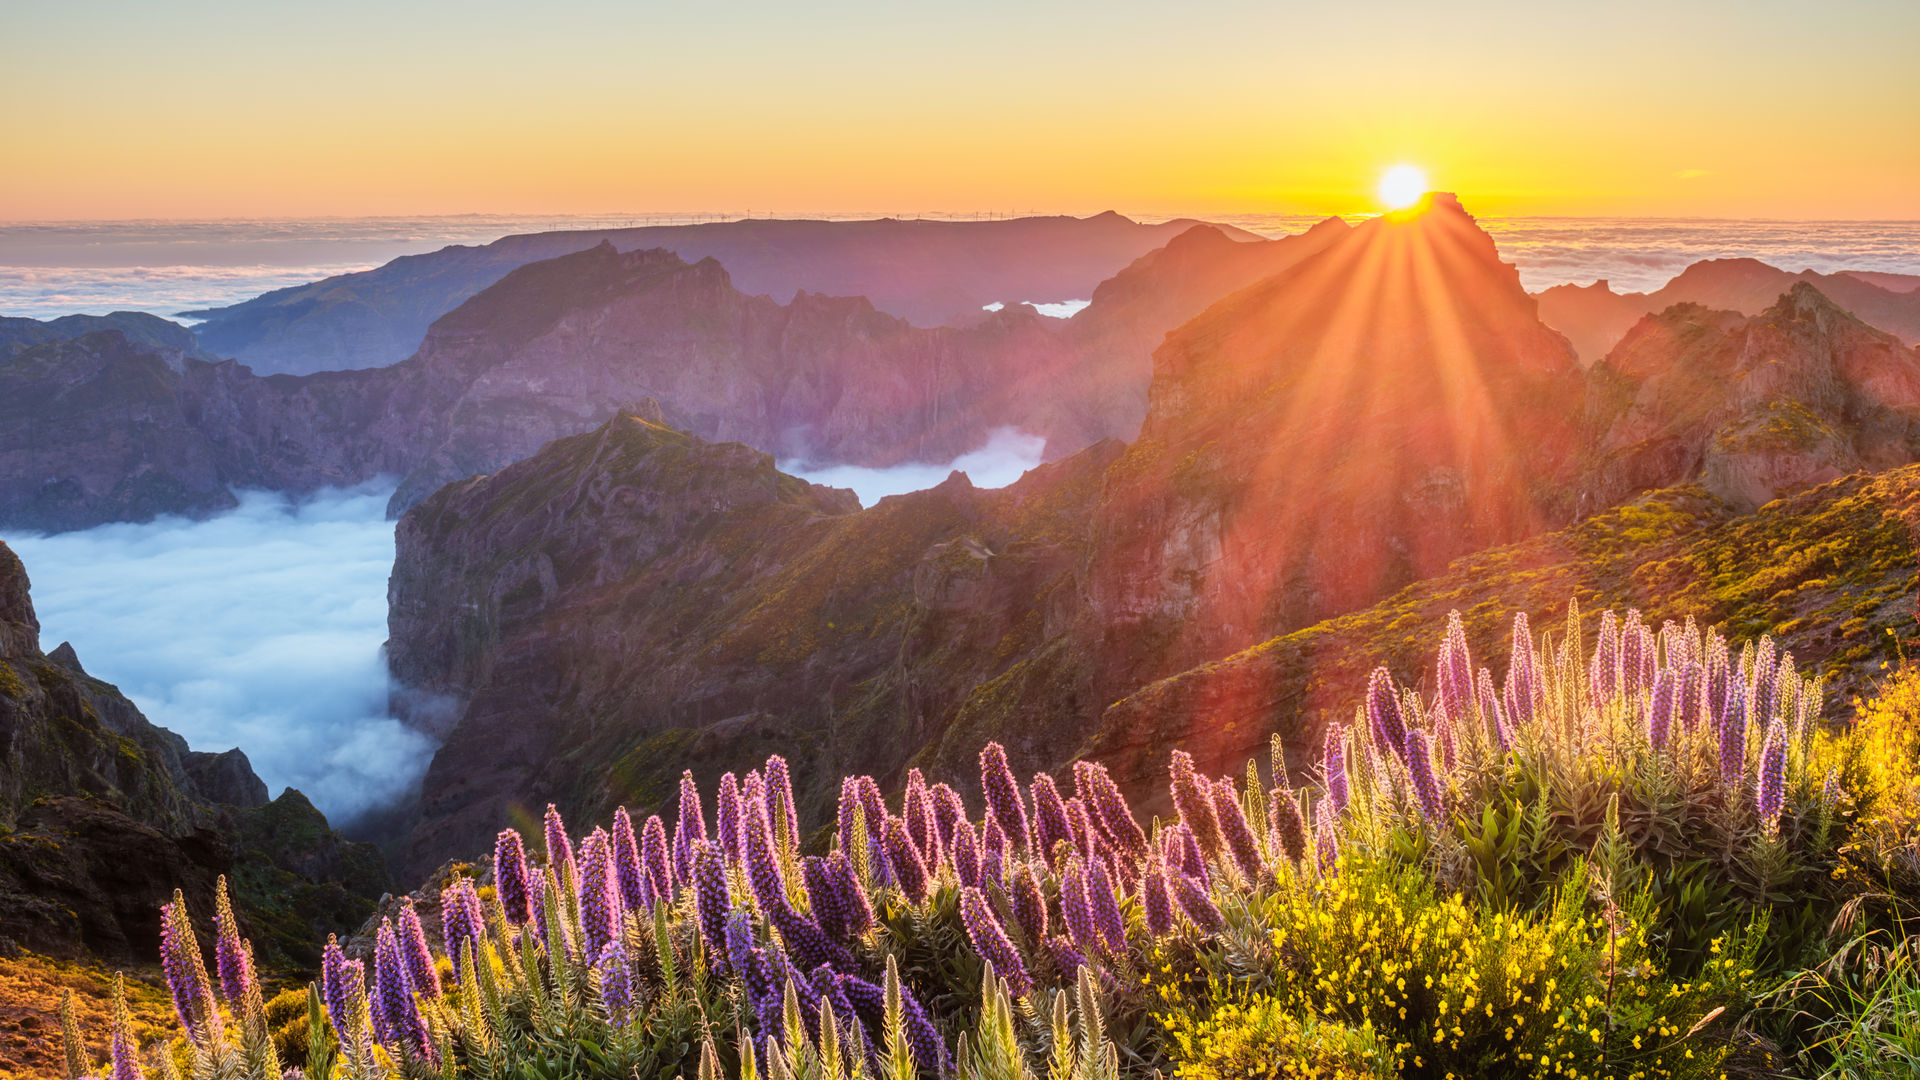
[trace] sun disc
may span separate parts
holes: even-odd
[[[1390,210],[1404,209],[1417,203],[1428,190],[1425,172],[1414,165],[1400,164],[1389,168],[1382,176],[1376,192],[1382,203]]]

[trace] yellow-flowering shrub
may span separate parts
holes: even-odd
[[[1727,994],[1748,957],[1717,958],[1701,978],[1685,984],[1668,979],[1648,938],[1646,912],[1598,904],[1590,898],[1583,873],[1571,877],[1556,903],[1536,913],[1485,908],[1467,895],[1441,892],[1418,870],[1352,860],[1333,875],[1290,882],[1271,895],[1257,918],[1271,927],[1271,985],[1243,1001],[1222,1000],[1222,980],[1213,980],[1204,994],[1186,992],[1178,981],[1161,986],[1156,1008],[1183,1076],[1366,1076],[1468,1077],[1535,1076],[1653,1078],[1709,1074],[1719,1056],[1691,1031]]]

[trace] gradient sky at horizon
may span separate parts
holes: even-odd
[[[11,146],[0,175],[0,220],[464,213],[963,211],[1366,213],[1382,170],[1411,161],[1480,213],[1920,219],[1920,5],[1907,0],[1631,0],[1596,6],[1469,0],[1440,9],[1413,3],[980,3],[923,10],[869,0],[809,4],[577,2],[272,3],[0,0],[0,117]]]

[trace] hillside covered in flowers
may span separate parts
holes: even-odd
[[[1893,671],[1873,699],[1827,717],[1824,689],[1768,638],[1732,642],[1702,627],[1604,612],[1590,641],[1572,604],[1563,629],[1535,636],[1524,613],[1513,617],[1510,654],[1489,665],[1473,657],[1457,615],[1441,633],[1425,695],[1378,671],[1312,761],[1248,760],[1244,775],[1207,776],[1175,747],[1165,780],[1173,815],[1145,820],[1099,763],[1020,779],[997,743],[980,750],[978,787],[926,783],[916,769],[892,798],[869,776],[844,778],[835,821],[802,821],[784,758],[705,791],[684,777],[675,820],[614,818],[581,834],[550,808],[539,836],[501,831],[489,865],[464,865],[389,910],[364,958],[330,941],[316,983],[269,995],[220,886],[213,942],[198,941],[182,894],[163,913],[163,960],[179,1028],[142,1046],[123,1007],[105,1030],[70,1021],[64,1051],[71,1077],[573,1077],[980,1078],[1889,1076],[1920,1063],[1912,902],[1920,893],[1920,673]]]

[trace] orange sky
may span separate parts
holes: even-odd
[[[1313,12],[1282,4],[982,4],[922,14],[885,2],[659,5],[630,1],[541,5],[335,2],[315,5],[66,0],[56,4],[0,4],[0,119],[8,146],[0,172],[0,219],[281,216],[435,213],[1097,211],[1136,213],[1369,212],[1381,170],[1407,160],[1483,214],[1591,214],[1920,219],[1920,5],[1907,0],[1622,2],[1583,12],[1538,3],[1328,4]]]

